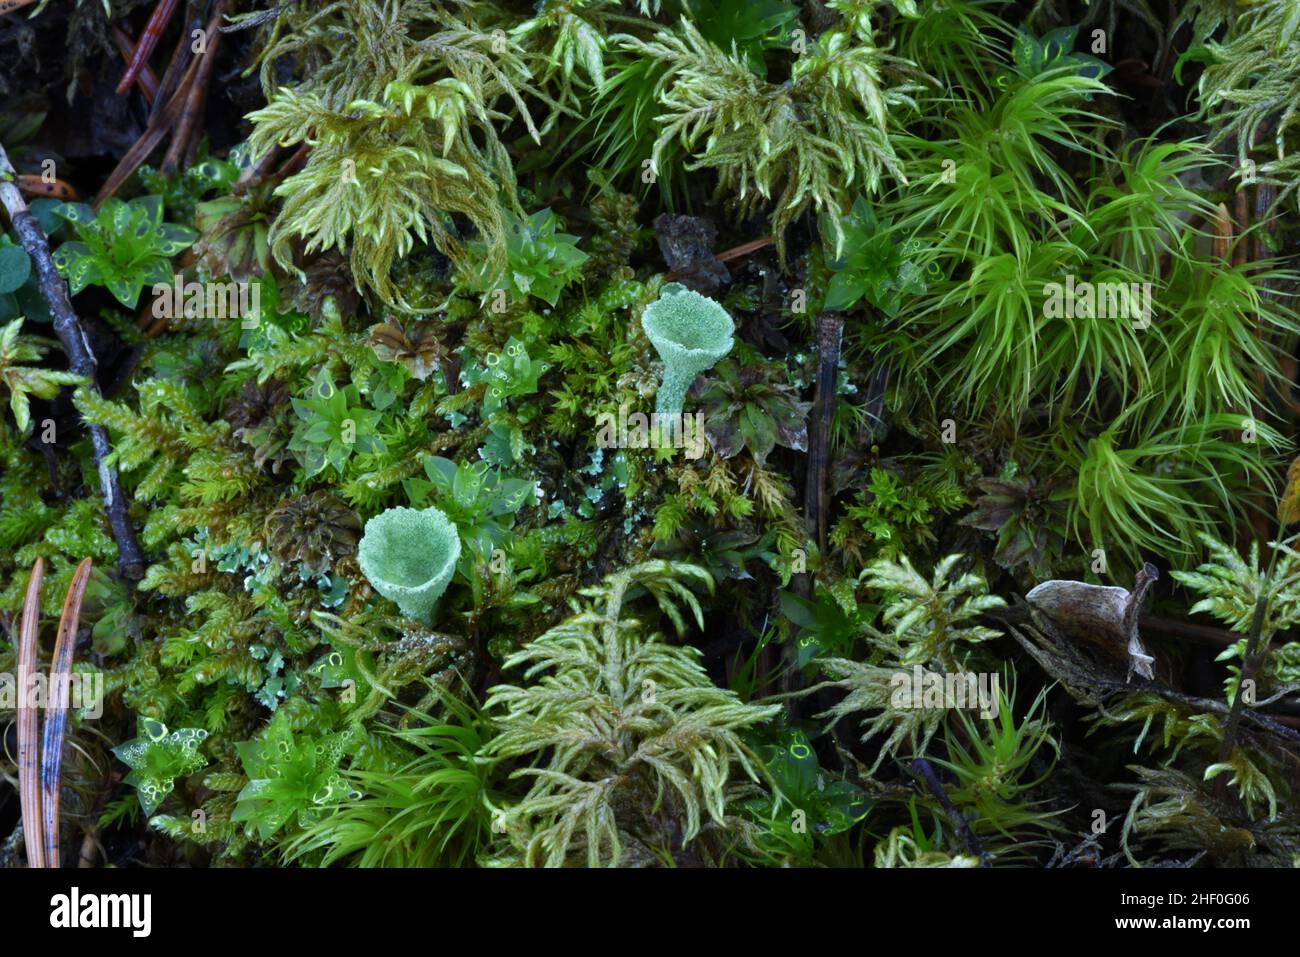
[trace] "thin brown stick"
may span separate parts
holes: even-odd
[[[241,195],[262,182],[264,178],[268,176],[282,157],[284,148],[274,144],[263,156],[244,170],[232,188],[232,194]]]
[[[2,144],[0,147],[0,202],[7,211],[15,233],[31,260],[38,279],[39,289],[50,308],[55,332],[67,355],[71,371],[85,378],[90,389],[98,391],[97,361],[85,332],[70,302],[67,286],[52,261],[48,239],[36,218],[31,213],[13,181],[16,175]],[[127,512],[127,501],[123,493],[117,469],[108,462],[112,449],[107,431],[103,426],[91,425],[89,427],[105,510],[119,551],[119,571],[128,581],[143,578],[144,561]]]
[[[190,65],[194,54],[192,48],[191,37],[193,30],[201,28],[203,19],[193,14],[194,2],[189,2],[186,9],[186,25],[180,32],[175,49],[160,79],[158,96],[150,111],[149,119],[151,123],[162,108],[171,100]]]
[[[209,61],[207,57],[203,57],[194,80],[189,83],[178,119],[174,125],[174,132],[160,167],[160,173],[169,177],[175,173],[182,161],[196,126],[200,102],[203,98],[203,85],[211,71],[205,67]]]
[[[197,73],[190,84],[176,128],[176,132],[165,156],[161,170],[166,175],[170,175],[183,160],[191,140],[196,134],[199,117],[211,77],[221,37],[220,27],[225,7],[225,0],[217,0],[206,29],[206,45],[203,53],[197,55],[199,65]]]
[[[47,704],[41,751],[40,784],[46,867],[57,868],[61,866],[59,841],[60,778],[67,717],[71,669],[82,604],[93,561],[88,556],[79,564],[70,583],[61,614],[49,675],[49,700]]]
[[[304,142],[289,158],[281,167],[266,180],[267,183],[278,183],[301,170],[305,166],[312,148],[310,144]]]
[[[276,166],[283,156],[284,148],[274,145],[254,164],[246,168],[231,189],[232,195],[241,196],[256,188],[269,185],[274,185],[297,172],[304,166],[311,150],[310,144],[304,142],[277,170]]]
[[[195,127],[189,136],[183,159],[183,168],[187,169],[195,165],[199,148],[203,139],[202,132],[206,124],[210,84],[197,85],[199,95],[195,111],[196,120]]]
[[[979,859],[982,867],[990,867],[991,858],[966,819],[958,810],[948,796],[930,762],[922,758],[916,758],[912,764],[912,771],[922,778],[934,796],[939,802],[962,838],[971,854]]]
[[[831,420],[833,416],[838,365],[844,321],[837,316],[827,314],[818,318],[818,338],[819,360],[814,400],[808,435],[808,452],[804,496],[804,524],[808,536],[816,541],[818,550],[824,554],[829,500],[828,490]],[[795,665],[795,645],[791,642],[783,646],[781,653],[785,667],[781,674],[780,687],[783,693],[793,692],[801,679],[800,671]],[[814,577],[810,572],[792,574],[791,588],[794,593],[806,599],[812,598],[815,588]],[[788,705],[791,716],[795,716],[796,703],[792,700]]]
[[[175,11],[178,0],[159,0],[127,64],[127,68],[116,89],[116,93],[120,95],[128,90],[142,70],[146,68],[149,59]]]
[[[1230,757],[1235,746],[1244,702],[1243,690],[1247,680],[1253,676],[1258,665],[1257,654],[1265,612],[1271,596],[1274,551],[1270,559],[1266,582],[1256,602],[1242,660],[1242,669],[1229,713],[1223,724],[1223,735],[1218,756],[1218,763],[1225,763]],[[1216,788],[1222,794],[1226,789],[1221,777]]]
[[[97,209],[121,187],[166,137],[173,127],[182,110],[189,87],[197,73],[198,61],[194,60],[190,65],[174,93],[161,110],[156,111],[142,135],[123,156],[94,199],[93,206]]]
[[[839,361],[844,322],[839,316],[823,315],[818,319],[818,338],[819,360],[809,440],[809,454],[805,496],[805,516],[810,532],[816,536],[819,550],[825,552],[829,506],[829,471],[831,426],[833,421]]]
[[[724,251],[716,255],[715,259],[721,262],[726,262],[749,254],[774,243],[774,238],[769,236],[748,242]]]
[[[1239,188],[1234,197],[1234,217],[1238,235],[1232,254],[1232,264],[1234,268],[1239,268],[1247,262],[1247,257],[1250,250],[1250,244],[1245,240],[1250,226],[1250,208],[1248,192],[1243,188]]]
[[[1264,224],[1262,229],[1257,228],[1252,231],[1252,261],[1260,262],[1270,257],[1274,251],[1277,228],[1277,218],[1272,208],[1277,196],[1277,188],[1269,184],[1257,184],[1256,189],[1253,222],[1257,224]],[[1266,249],[1264,240],[1266,235],[1269,241]]]
[[[1237,642],[1240,636],[1216,627],[1180,621],[1146,614],[1142,614],[1139,620],[1142,628],[1183,639],[1222,648],[1227,647]]]
[[[775,242],[773,237],[763,237],[728,249],[712,257],[718,262],[725,262],[740,258]],[[675,281],[681,277],[681,273],[675,269],[665,275],[665,281]]]
[[[146,65],[133,80],[150,106],[154,103],[157,97],[159,86],[158,78],[152,69]],[[124,59],[129,65],[134,55],[134,46],[130,39],[120,27],[115,25],[111,27],[111,36],[115,45]]]
[[[20,625],[17,668],[18,700],[17,704],[18,750],[17,760],[20,789],[21,818],[29,868],[44,868],[45,864],[41,825],[41,792],[39,787],[38,710],[33,694],[37,672],[37,629],[40,611],[39,602],[44,573],[44,560],[38,557],[33,565],[24,602]]]

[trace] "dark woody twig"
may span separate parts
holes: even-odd
[[[198,129],[200,116],[203,110],[221,36],[219,28],[226,4],[224,0],[217,0],[207,27],[208,40],[196,75],[190,84],[171,144],[165,156],[161,169],[165,175],[171,175],[183,160],[192,141],[197,139],[200,134]]]
[[[774,237],[768,236],[753,240],[726,250],[717,254],[713,257],[717,262],[722,263],[741,258],[774,243]],[[678,270],[672,270],[665,275],[665,281],[674,281],[682,277]]]
[[[912,764],[913,772],[922,777],[951,820],[970,852],[979,858],[983,867],[990,867],[990,857],[968,823],[948,797],[933,768],[928,761],[922,758],[916,758]]]
[[[809,441],[809,455],[805,497],[805,515],[810,531],[816,538],[819,550],[825,551],[829,504],[829,488],[830,438],[835,404],[839,362],[844,322],[836,315],[824,315],[818,319],[818,339],[819,361]]]
[[[16,174],[2,145],[0,145],[0,202],[6,210],[19,241],[31,259],[42,295],[50,307],[55,332],[67,354],[71,371],[86,378],[91,389],[98,391],[97,362],[85,332],[70,302],[66,285],[52,261],[48,239],[39,223],[29,210],[14,182]],[[127,580],[138,580],[144,576],[144,561],[127,513],[127,501],[122,491],[117,469],[107,462],[112,449],[106,428],[90,424],[89,429],[106,512],[119,550],[119,571]]]
[[[1141,628],[1181,639],[1213,646],[1221,649],[1236,643],[1240,636],[1217,627],[1175,620],[1143,613],[1139,617]]]
[[[97,209],[114,194],[168,136],[173,137],[173,150],[168,152],[165,162],[176,164],[183,158],[185,145],[195,133],[194,109],[198,105],[191,100],[195,82],[206,82],[210,74],[216,51],[216,39],[225,7],[225,0],[218,0],[206,27],[207,35],[212,37],[202,54],[192,54],[187,33],[161,83],[146,130],[121,159],[96,196],[92,205]],[[187,64],[181,72],[178,65],[182,62]]]
[[[179,84],[190,68],[194,55],[191,38],[193,30],[201,28],[203,24],[202,18],[195,12],[195,2],[188,2],[185,14],[185,27],[181,30],[175,50],[160,78],[158,92],[150,110],[149,118],[151,125],[157,115],[172,98],[176,92]]]
[[[841,343],[844,323],[838,316],[827,314],[818,318],[819,362],[808,442],[808,463],[806,473],[804,503],[804,520],[808,535],[816,541],[818,550],[824,553],[826,545],[831,424],[833,418]],[[799,678],[799,671],[794,665],[794,644],[789,642],[784,651],[786,669],[781,684],[782,692],[792,692]],[[815,588],[812,574],[806,572],[792,576],[792,589],[804,598],[811,598]]]
[[[96,196],[92,204],[97,209],[122,186],[174,128],[183,108],[189,84],[197,73],[196,60],[185,73],[179,88],[153,116],[141,137],[123,156]],[[155,107],[163,103],[161,91]]]
[[[1271,554],[1264,586],[1256,601],[1246,645],[1242,659],[1242,669],[1229,713],[1223,724],[1223,736],[1218,756],[1218,763],[1224,763],[1229,759],[1235,746],[1242,715],[1244,700],[1243,690],[1247,680],[1252,677],[1259,664],[1258,653],[1264,618],[1271,597],[1273,568],[1276,550]],[[1221,778],[1217,787],[1223,791],[1223,782]]]
[[[124,93],[131,87],[142,70],[146,68],[149,59],[177,7],[177,0],[159,0],[139,40],[128,63],[127,68],[116,89],[116,93],[120,95]]]
[[[134,81],[151,107],[156,100],[159,87],[159,81],[153,70],[146,65],[138,74]],[[134,56],[135,46],[129,37],[117,26],[112,26],[110,32],[114,44],[129,65]]]

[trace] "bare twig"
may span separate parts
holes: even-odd
[[[170,175],[183,161],[191,140],[198,137],[198,124],[206,99],[206,95],[221,38],[219,28],[225,7],[225,0],[217,0],[207,27],[207,39],[204,51],[200,56],[198,71],[189,86],[172,141],[165,156],[161,169],[165,175]]]
[[[1086,705],[1095,706],[1110,696],[1123,696],[1135,693],[1135,687],[1121,677],[1103,672],[1093,662],[1085,661],[1070,642],[1054,644],[1043,633],[1032,627],[1018,627],[1008,617],[1002,618],[1007,632],[1036,660],[1046,673],[1061,683],[1072,696]],[[1187,695],[1156,680],[1140,682],[1136,691],[1152,694],[1187,707],[1194,711],[1230,717],[1233,710],[1221,700]],[[1238,719],[1257,731],[1268,732],[1293,747],[1300,744],[1300,734],[1275,718],[1252,709],[1238,713]]]
[[[148,60],[162,35],[176,8],[178,0],[159,0],[131,57],[128,61],[126,70],[116,89],[117,94],[125,93],[135,81],[137,77],[147,66]]]
[[[819,364],[808,444],[808,462],[805,481],[804,520],[808,535],[816,539],[818,551],[825,552],[827,526],[830,429],[834,406],[843,324],[843,320],[833,315],[823,315],[818,321]],[[795,665],[795,645],[791,641],[781,649],[785,667],[781,675],[780,687],[783,692],[793,692],[801,680],[801,672]],[[792,591],[804,598],[811,598],[814,592],[813,576],[806,572],[792,575]],[[792,700],[788,707],[793,717],[796,706]]]
[[[146,130],[121,159],[96,196],[93,204],[96,209],[116,192],[169,135],[173,135],[173,144],[164,161],[173,166],[183,158],[185,147],[195,133],[193,111],[197,104],[191,101],[195,83],[206,83],[215,59],[218,31],[225,8],[225,0],[218,0],[214,7],[213,15],[206,25],[206,35],[210,37],[202,53],[193,56],[187,37],[183,37],[181,46],[164,76]],[[184,60],[187,64],[181,73],[178,65]]]
[[[1239,640],[1239,636],[1217,627],[1180,621],[1143,613],[1138,618],[1142,629],[1156,632],[1174,637],[1221,648],[1227,647],[1234,644]]]
[[[0,144],[0,202],[6,210],[15,233],[31,260],[36,273],[40,290],[50,308],[55,332],[63,346],[73,372],[86,378],[90,389],[98,391],[97,362],[84,329],[72,307],[65,282],[59,275],[51,257],[48,239],[36,218],[32,215],[13,181],[17,174]],[[89,425],[105,508],[119,552],[119,570],[125,579],[138,580],[143,577],[144,561],[127,512],[127,504],[116,467],[107,462],[112,450],[107,431],[103,426]]]
[[[254,163],[246,167],[232,188],[231,192],[236,195],[242,195],[262,182],[271,172],[282,157],[284,148],[274,144],[263,156]]]
[[[1237,684],[1231,708],[1223,726],[1224,733],[1218,757],[1220,763],[1227,762],[1235,745],[1244,701],[1243,691],[1247,680],[1258,664],[1257,653],[1262,631],[1263,621],[1271,597],[1273,566],[1276,550],[1271,555],[1265,583],[1257,599],[1242,661],[1241,679]]]
[[[145,65],[133,80],[140,89],[148,104],[152,106],[157,97],[159,85],[158,78],[151,68]],[[114,25],[111,29],[111,36],[115,45],[129,66],[134,57],[135,47],[131,40],[118,26]]]
[[[717,254],[713,258],[720,263],[741,258],[774,243],[774,237],[768,236],[753,240],[731,248]],[[681,273],[676,270],[671,270],[665,276],[665,281],[675,281],[681,278]]]
[[[967,821],[953,804],[947,795],[933,768],[928,761],[922,758],[916,758],[912,764],[912,770],[924,779],[928,787],[947,813],[971,853],[979,858],[983,867],[990,867],[990,858]]]
[[[183,109],[189,86],[197,73],[198,61],[192,61],[181,79],[176,90],[160,109],[156,107],[164,101],[161,94],[155,104],[156,110],[144,132],[123,156],[95,197],[93,205],[97,209],[118,190],[150,155],[172,130]]]
[[[831,426],[833,421],[840,352],[844,322],[839,316],[825,315],[818,319],[818,337],[819,361],[809,441],[809,455],[805,494],[805,516],[811,533],[816,536],[819,551],[825,551],[829,500],[828,488]]]
[[[721,262],[725,262],[742,257],[774,243],[774,237],[769,236],[747,242],[719,253],[714,257]]]
[[[151,124],[161,109],[170,102],[178,87],[178,84],[187,73],[194,55],[191,39],[193,31],[201,28],[204,22],[195,12],[195,3],[191,0],[187,4],[185,26],[180,32],[174,52],[160,78],[158,94],[150,110],[149,119]]]

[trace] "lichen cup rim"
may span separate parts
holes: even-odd
[[[379,594],[395,602],[409,618],[427,618],[445,591],[455,570],[461,551],[459,530],[445,513],[434,507],[419,509],[397,506],[371,517],[365,524],[356,559],[367,579]],[[440,537],[448,545],[446,553],[428,577],[423,577],[424,571],[412,575],[410,564],[398,567],[391,563],[397,560],[390,554],[378,554],[377,549],[398,544],[408,536],[416,538],[409,543],[421,554],[432,556],[431,547]],[[425,525],[423,530],[408,524],[412,516]]]
[[[658,299],[646,306],[641,319],[642,328],[664,361],[672,360],[697,374],[706,370],[730,352],[734,344],[735,323],[723,304],[679,284],[674,283],[664,287]],[[672,298],[683,297],[699,301],[720,320],[725,320],[726,332],[719,330],[705,345],[685,346],[675,334],[685,331],[665,327],[672,315],[667,308]]]

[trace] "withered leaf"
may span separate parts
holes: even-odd
[[[448,351],[430,329],[417,322],[410,322],[404,325],[397,322],[387,322],[373,325],[369,331],[369,342],[380,360],[399,363],[407,367],[413,376],[423,382],[448,355]]]
[[[1154,567],[1148,563],[1138,575],[1133,592],[1118,586],[1103,586],[1068,580],[1052,580],[1039,584],[1025,596],[1029,606],[1046,619],[1052,628],[1066,638],[1086,645],[1114,659],[1126,662],[1130,680],[1134,671],[1146,678],[1153,679],[1152,665],[1154,658],[1145,650],[1137,631],[1138,610],[1146,591],[1158,575]]]
[[[1300,456],[1296,456],[1288,470],[1284,491],[1279,500],[1277,515],[1279,522],[1285,528],[1300,519]]]

